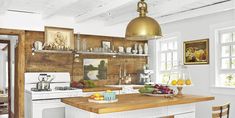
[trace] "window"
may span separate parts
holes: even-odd
[[[178,63],[180,60],[179,61],[178,44],[178,37],[176,36],[170,36],[172,37],[168,37],[164,38],[160,41],[159,42],[158,57],[160,57],[158,61],[158,76],[159,80],[157,80],[157,84],[158,83],[166,84],[168,82],[170,75],[174,69],[177,69]]]
[[[219,51],[217,58],[218,63],[217,64],[216,82],[216,86],[223,87],[235,87],[235,28],[229,28],[231,29],[220,30],[218,33],[218,53]]]

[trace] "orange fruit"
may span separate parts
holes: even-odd
[[[177,85],[184,85],[184,80],[180,79],[177,81]]]
[[[178,84],[177,83],[177,80],[172,80],[171,84],[174,85]]]
[[[192,83],[190,79],[187,79],[185,82],[186,85],[191,85]]]

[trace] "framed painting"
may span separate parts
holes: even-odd
[[[54,48],[52,49],[68,49],[73,50],[75,46],[74,35],[74,30],[72,29],[67,28],[51,27],[45,26],[45,43],[49,46]]]
[[[102,80],[107,79],[107,73],[108,59],[85,59],[83,60],[84,72],[84,80]]]
[[[184,53],[184,65],[190,65],[205,64],[209,64],[209,39],[202,39],[200,40],[186,41],[183,46],[185,47],[183,49]]]
[[[107,49],[111,49],[111,42],[109,41],[102,41],[101,44],[102,42],[101,46],[102,44],[102,48]]]

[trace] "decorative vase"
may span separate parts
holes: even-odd
[[[146,42],[144,45],[144,54],[148,54],[148,44]]]
[[[139,54],[143,54],[143,49],[141,45],[142,44],[139,44],[138,49]]]

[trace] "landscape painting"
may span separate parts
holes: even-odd
[[[108,60],[106,59],[84,59],[83,66],[84,64],[84,80],[102,80],[107,79],[107,70]]]
[[[195,64],[193,65],[198,64],[208,64],[209,62],[209,39],[201,39],[203,40],[198,40],[188,41],[184,42],[184,64],[186,65]]]

